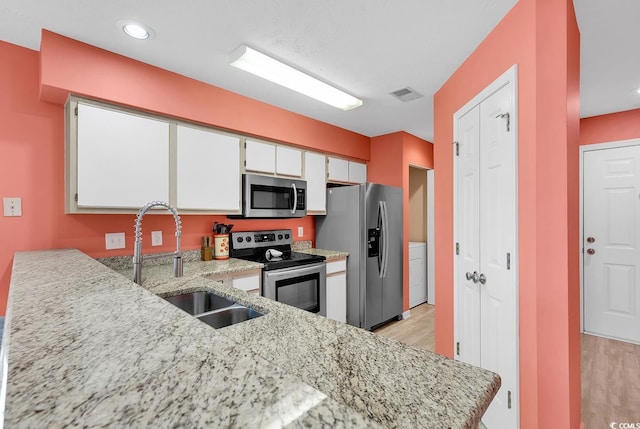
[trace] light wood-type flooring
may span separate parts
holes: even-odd
[[[620,427],[619,423],[636,423],[640,428],[640,345],[637,345],[585,334],[581,334],[581,377],[582,419],[584,423],[584,429],[592,429],[609,428],[613,422],[618,423],[615,427]],[[411,309],[411,317],[405,320],[395,321],[375,330],[376,334],[395,339],[406,344],[432,351],[434,350],[435,307],[427,304],[422,304]]]
[[[618,423],[615,427],[623,427],[619,423],[636,423],[628,428],[640,427],[640,345],[633,344],[585,334],[581,335],[581,368],[582,418],[586,429],[610,428],[613,422]]]
[[[403,343],[434,352],[435,334],[435,306],[431,305],[425,303],[417,306],[410,310],[410,317],[405,320],[391,322],[375,330],[374,332],[383,336],[395,339]]]

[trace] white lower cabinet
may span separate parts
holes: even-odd
[[[327,263],[326,270],[327,308],[326,317],[346,324],[346,258],[334,260]]]
[[[249,293],[260,295],[261,293],[261,282],[262,270],[251,270],[243,272],[208,276],[209,279],[217,281],[227,285],[230,285]]]

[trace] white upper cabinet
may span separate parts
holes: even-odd
[[[228,213],[240,211],[240,142],[238,137],[230,136],[207,130],[180,125],[177,125],[177,161],[176,180],[177,208],[181,210],[199,210],[216,211]]]
[[[333,181],[348,182],[349,180],[349,161],[342,159],[338,158],[328,157],[328,179]]]
[[[338,158],[328,157],[328,177],[329,181],[352,183],[365,183],[367,180],[367,168],[366,164],[361,163]]]
[[[98,208],[139,208],[154,200],[169,201],[169,124],[166,122],[87,104],[77,103],[77,141],[76,164],[67,159],[67,165],[76,169],[77,176],[66,178],[77,182],[76,195],[68,195],[67,198],[76,199],[77,207]],[[73,193],[73,186],[69,192]]]
[[[326,159],[325,155],[306,151],[305,154],[305,179],[307,183],[307,213],[312,214],[326,214]]]
[[[302,177],[302,151],[294,148],[278,145],[276,148],[276,173],[279,175],[298,177]]]
[[[274,174],[276,171],[276,145],[274,144],[259,142],[247,139],[245,145],[245,170],[254,172],[269,173]]]
[[[302,177],[302,151],[295,148],[269,143],[260,142],[247,139],[245,145],[245,171],[280,175],[294,177]]]
[[[366,164],[350,161],[349,162],[349,182],[354,183],[365,183],[367,180],[367,166]]]

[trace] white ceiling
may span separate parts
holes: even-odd
[[[284,0],[0,0],[0,39],[38,51],[42,28],[130,57],[314,118],[369,136],[403,130],[428,140],[433,141],[433,95],[517,1],[513,0],[401,0],[332,0],[316,1]],[[640,86],[640,57],[633,43],[640,39],[640,26],[633,20],[640,16],[640,0],[574,0],[582,35],[581,96],[583,117],[640,107],[640,97],[631,91]],[[247,44],[350,92],[364,100],[363,107],[344,112],[270,83],[228,65],[228,56],[239,44]],[[125,36],[117,22],[124,19],[138,20],[155,29],[156,37],[145,42]],[[407,85],[426,97],[403,103],[388,94]]]

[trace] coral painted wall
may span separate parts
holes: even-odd
[[[472,54],[435,95],[435,197],[437,202],[435,215],[436,271],[436,352],[453,356],[453,159],[451,144],[453,137],[453,114],[512,65],[518,64],[518,180],[519,272],[520,419],[522,428],[562,427],[578,428],[580,424],[580,392],[579,306],[577,254],[577,206],[569,193],[577,176],[577,151],[578,137],[579,35],[571,1],[520,0]]]
[[[233,130],[249,135],[286,142],[365,161],[369,158],[370,138],[290,112],[160,69],[49,32],[43,31],[41,51],[37,52],[0,41],[0,117],[3,123],[0,132],[0,197],[22,197],[23,217],[0,217],[0,313],[4,315],[13,257],[15,251],[58,248],[77,248],[93,257],[101,257],[132,254],[135,215],[64,215],[64,103],[70,92],[171,116]],[[304,236],[296,240],[312,240],[316,237],[313,218],[270,220],[230,220],[223,216],[187,215],[183,219],[182,249],[197,249],[200,245],[200,236],[210,233],[213,221],[235,224],[238,230],[304,227]],[[160,230],[164,232],[164,246],[154,247],[154,252],[175,249],[173,218],[169,215],[145,216],[144,231]],[[104,234],[110,232],[126,232],[126,249],[105,251]],[[145,236],[146,244],[150,243],[150,237]]]
[[[405,132],[398,132],[371,138],[371,159],[368,170],[369,181],[404,188],[403,200],[403,229],[404,255],[408,255],[409,231],[409,166],[416,166],[424,168],[433,168],[433,144]],[[409,310],[409,288],[408,257],[405,257],[403,263],[403,311]]]
[[[640,138],[640,109],[632,110],[580,119],[580,145],[584,145],[609,142]]]

